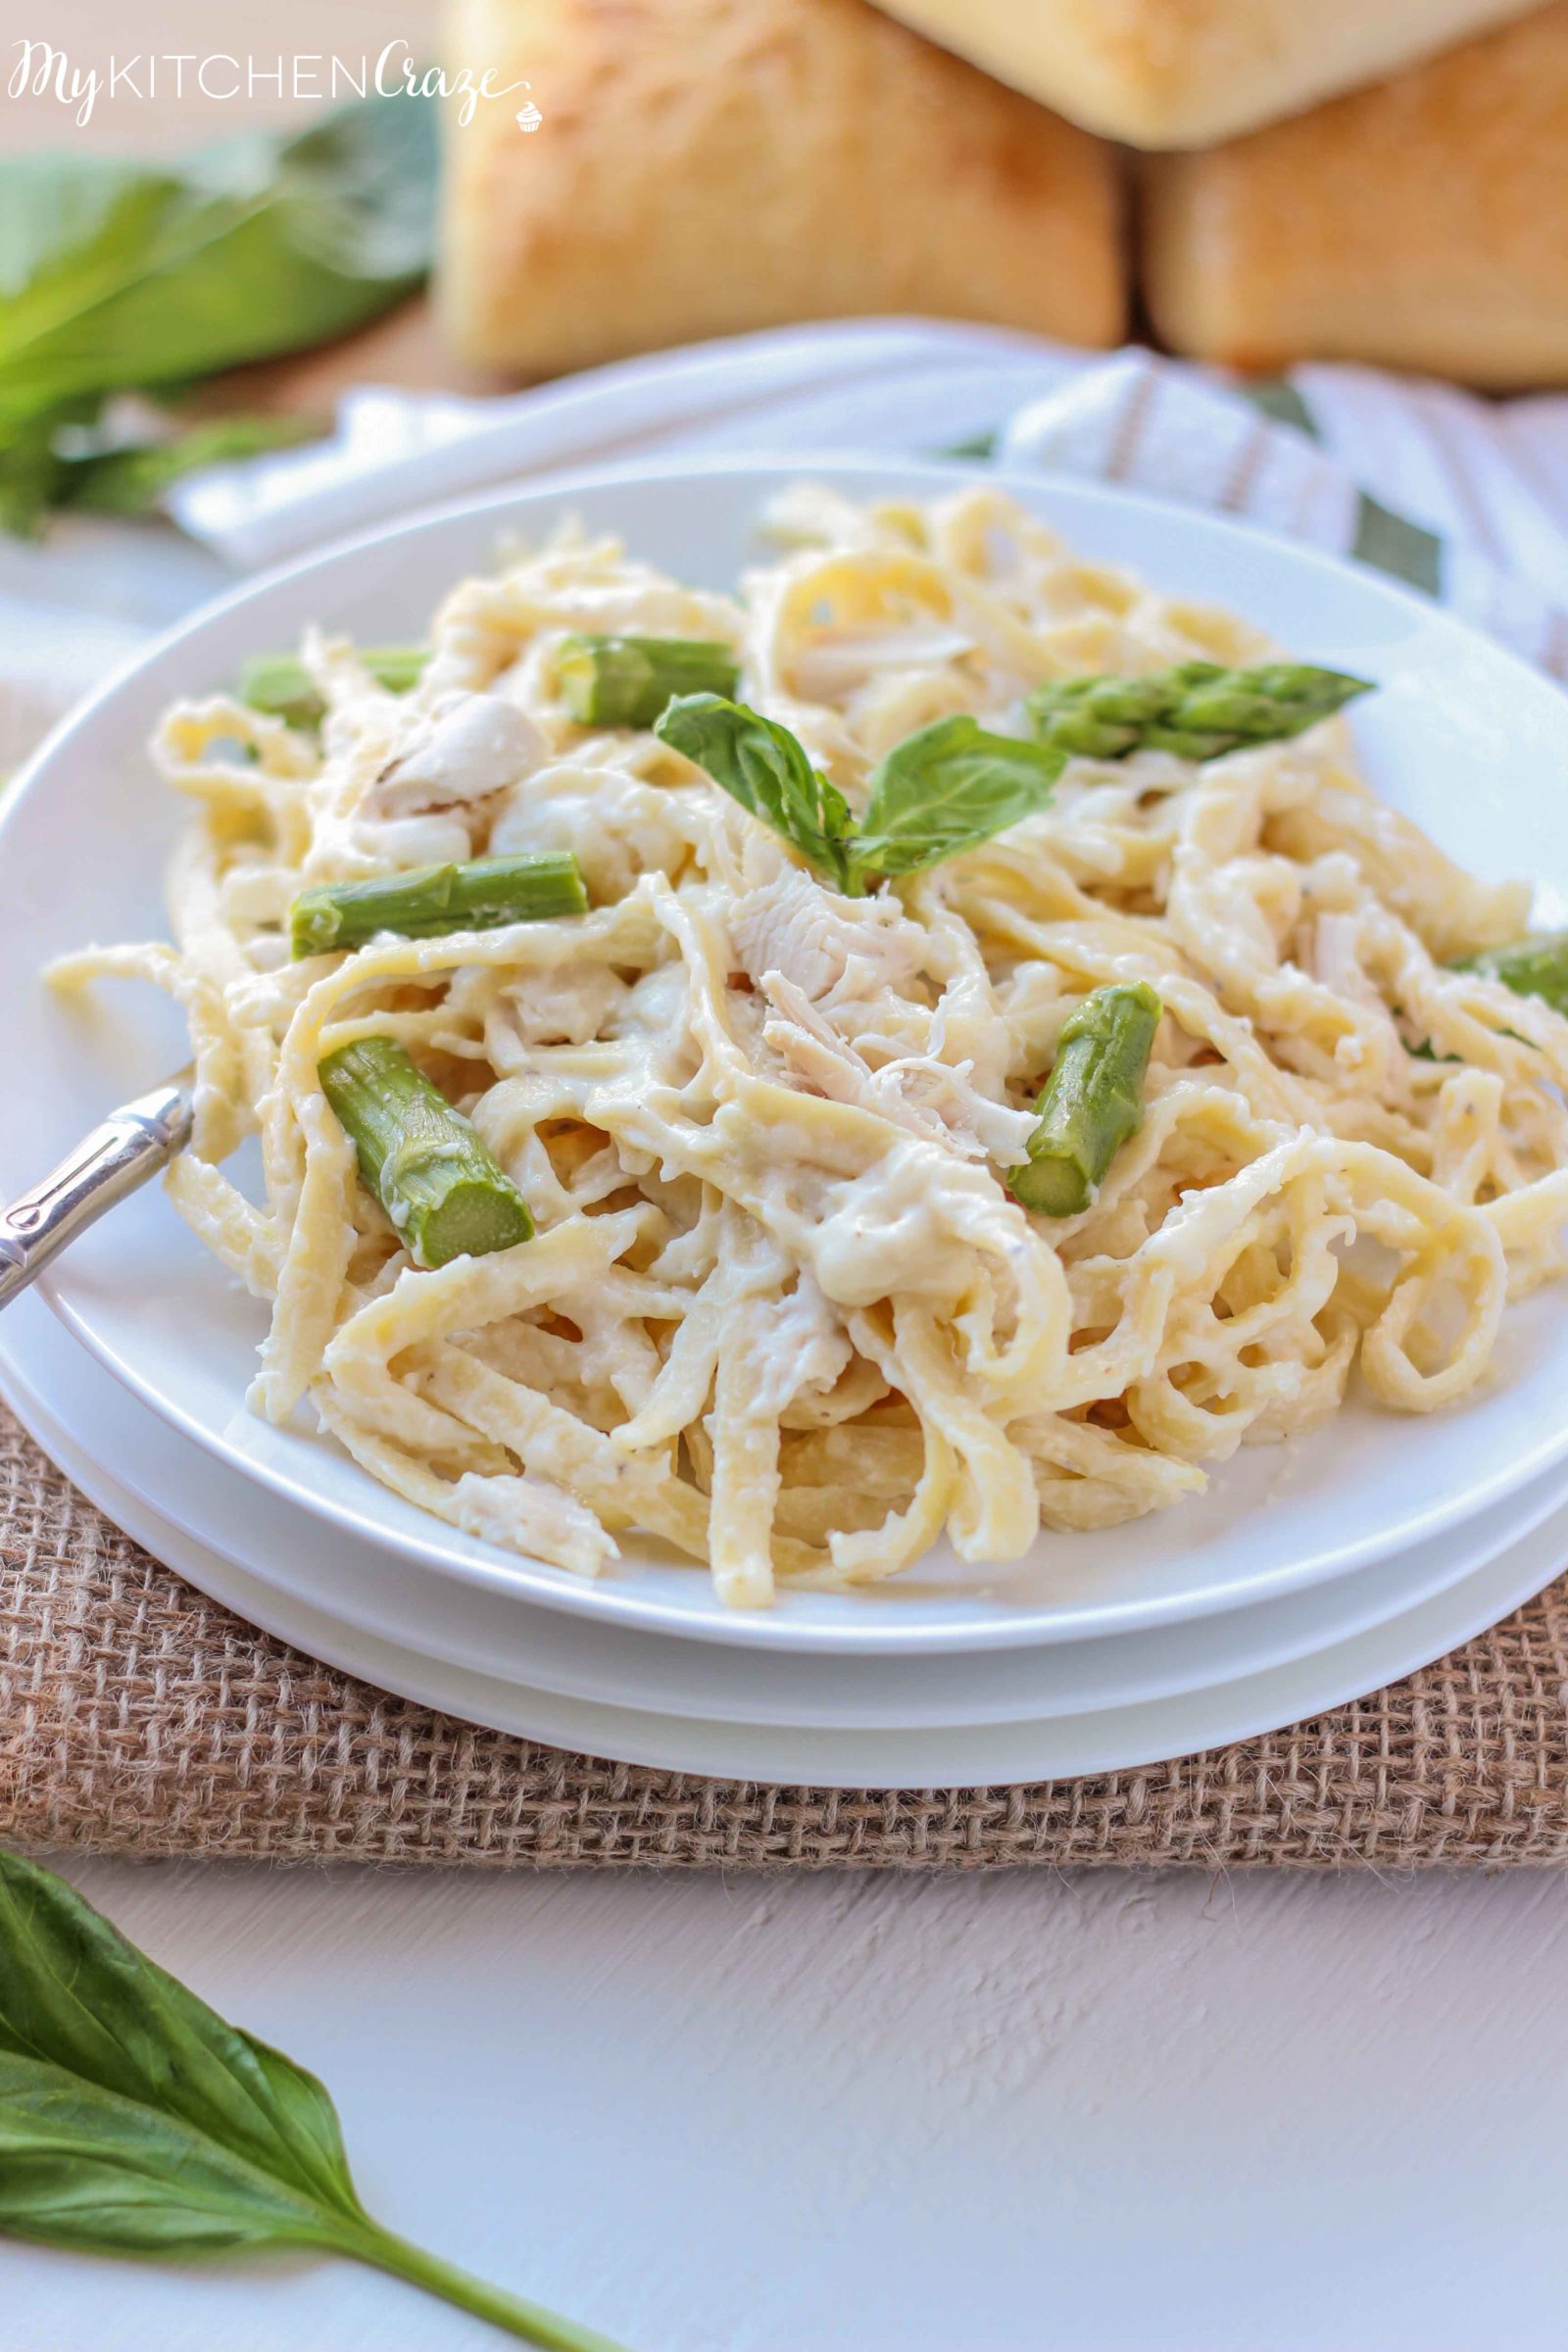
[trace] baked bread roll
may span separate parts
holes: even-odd
[[[1176,350],[1244,367],[1273,368],[1303,357],[1351,359],[1453,376],[1486,388],[1568,382],[1568,0],[1554,4],[1387,83],[1200,156],[1158,158],[1147,166],[1146,285],[1161,336]]]
[[[1520,12],[1532,0],[879,0],[901,20],[1077,122],[1111,137],[1152,149],[1196,147],[1245,131],[1363,83]]]
[[[1125,324],[1115,158],[1099,141],[928,44],[858,0],[452,0],[446,28],[449,57],[494,65],[496,84],[525,79],[543,122],[530,136],[518,131],[511,103],[482,105],[470,124],[451,128],[439,304],[447,334],[466,361],[535,375],[564,370],[673,343],[830,316],[915,313],[999,322],[1086,345],[1114,345]]]

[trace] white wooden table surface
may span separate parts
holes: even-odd
[[[1013,1874],[991,1879],[543,1877],[88,1864],[71,1874],[131,1934],[227,2014],[321,2073],[338,2100],[366,2202],[384,2220],[455,2260],[624,2337],[639,2352],[1558,2352],[1568,2337],[1568,1880],[1540,1874],[1422,1879]],[[505,2340],[406,2289],[345,2266],[262,2260],[179,2274],[6,2247],[0,2290],[0,2352],[438,2352]]]

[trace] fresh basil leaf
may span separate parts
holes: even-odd
[[[333,2244],[311,2199],[292,2194],[177,2119],[79,2081],[63,2068],[25,2057],[0,2053],[0,2231],[82,2251],[177,2255],[267,2244]]]
[[[35,536],[46,514],[58,503],[64,472],[64,462],[55,451],[52,419],[22,428],[0,443],[0,528],[17,537]]]
[[[64,458],[54,504],[96,514],[135,516],[153,512],[170,489],[189,474],[217,465],[237,462],[315,437],[321,428],[308,419],[285,416],[239,416],[194,425],[166,441],[122,446]]]
[[[860,896],[870,879],[913,872],[972,847],[1046,805],[1066,760],[1050,746],[989,733],[968,713],[935,721],[898,744],[873,772],[867,815],[857,825],[842,795],[811,763],[789,729],[720,696],[705,694],[674,699],[655,725],[655,733],[701,766],[749,810],[773,826],[844,892]]]
[[[617,2352],[608,2339],[475,2279],[385,2231],[365,2212],[354,2189],[335,2110],[322,2084],[285,2056],[228,2024],[127,1941],[62,1878],[0,1848],[0,2231],[85,2251],[176,2255],[270,2243],[310,2246],[369,2263],[486,2319],[523,2340],[568,2352]]]
[[[0,160],[0,433],[9,434],[72,399],[197,379],[237,363],[313,346],[359,327],[419,284],[431,262],[436,165],[433,109],[427,100],[401,93],[353,103],[302,136],[282,139],[252,133],[205,151],[179,170],[145,168],[84,154],[23,155]]]
[[[934,721],[900,742],[873,770],[869,802],[851,853],[858,874],[898,875],[916,871],[970,849],[1049,804],[1065,757],[1051,747],[989,732],[972,715],[960,714]]]
[[[328,2201],[350,2215],[359,2211],[331,2100],[317,2079],[225,2022],[128,1942],[62,1880],[20,1856],[0,1851],[0,2049],[55,2063],[87,2083],[172,2114],[297,2190]]]
[[[858,889],[849,855],[854,820],[842,793],[812,765],[803,746],[789,729],[739,704],[710,692],[672,699],[655,724],[654,733],[702,768],[748,810],[767,822],[844,891]]]

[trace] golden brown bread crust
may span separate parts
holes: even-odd
[[[859,0],[453,0],[446,48],[451,60],[495,66],[498,84],[525,77],[544,122],[524,136],[507,104],[482,105],[470,125],[452,127],[439,298],[447,332],[466,361],[543,375],[663,345],[820,317],[918,313],[1002,322],[1091,346],[1115,344],[1125,324],[1115,160],[1102,144],[905,30]]]
[[[1353,359],[1455,376],[1491,388],[1568,382],[1568,0],[1387,82],[1204,155],[1152,159],[1147,166],[1144,242],[1148,298],[1160,335],[1180,352],[1250,368],[1273,368],[1304,357]]]
[[[1388,73],[1519,13],[1533,0],[878,0],[893,15],[1071,119],[1113,138],[1151,149],[1195,147],[1236,135]]]

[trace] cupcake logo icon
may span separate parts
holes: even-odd
[[[541,126],[543,120],[542,113],[530,97],[516,114],[514,119],[518,126],[525,134],[534,132]]]

